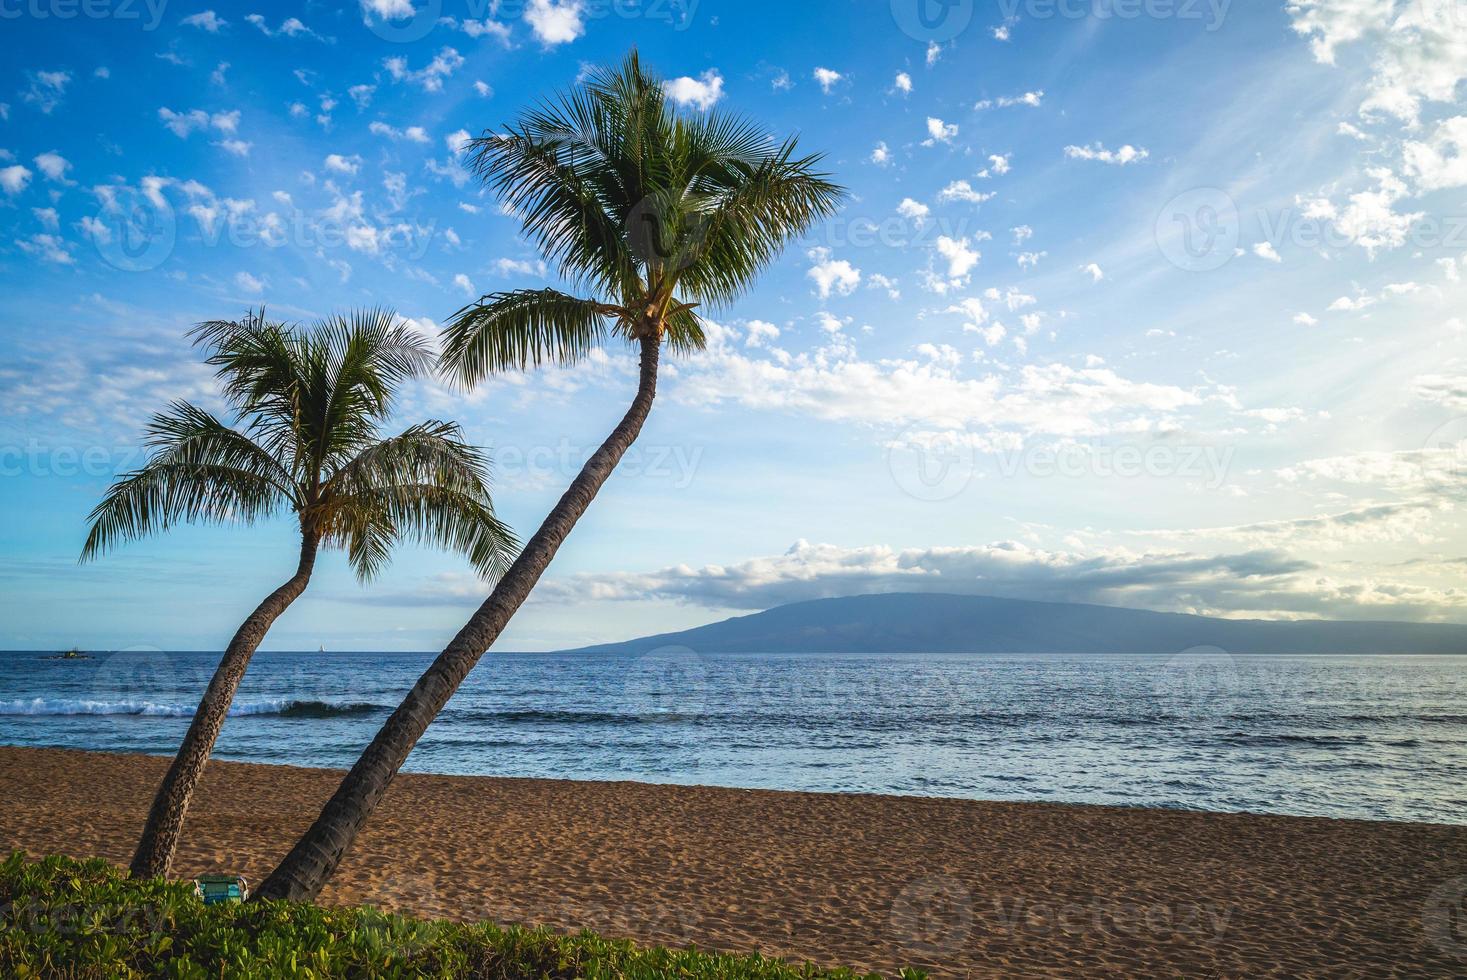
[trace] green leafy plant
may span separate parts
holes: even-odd
[[[0,865],[0,977],[126,978],[138,977],[324,980],[328,978],[466,977],[487,980],[663,980],[880,980],[875,976],[772,959],[637,945],[584,932],[570,936],[548,930],[423,920],[385,913],[371,908],[325,907],[281,901],[204,906],[187,883],[131,878],[105,861],[49,857],[35,862],[18,851]],[[910,969],[899,974],[905,980],[922,980],[926,975]]]

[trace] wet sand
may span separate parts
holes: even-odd
[[[429,916],[590,929],[643,942],[763,953],[892,973],[900,966],[922,966],[940,977],[1059,975],[1467,975],[1467,827],[1271,816],[607,783],[402,774],[321,899],[328,903],[366,903]],[[166,760],[153,757],[0,747],[0,849],[105,857],[125,865]],[[212,762],[191,812],[175,875],[230,869],[258,882],[312,819],[341,777],[337,771]]]

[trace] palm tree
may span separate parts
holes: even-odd
[[[487,485],[487,461],[481,452],[465,444],[455,423],[429,421],[382,440],[376,426],[388,417],[395,392],[404,380],[432,368],[430,346],[382,309],[333,317],[305,331],[266,321],[263,310],[239,321],[203,322],[190,334],[217,369],[224,396],[243,426],[231,428],[210,413],[181,401],[154,417],[148,429],[147,465],[115,482],[95,510],[81,560],[92,560],[117,543],[193,522],[250,524],[281,513],[294,514],[302,537],[296,572],[254,610],[230,641],[155,798],[130,868],[135,877],[167,875],[189,804],[251,658],[272,624],[307,587],[320,545],[343,547],[360,580],[368,580],[385,567],[392,545],[404,539],[436,544],[464,553],[481,574],[497,578],[508,565],[517,543],[495,516]]]
[[[619,68],[596,69],[582,86],[524,115],[506,131],[472,141],[472,163],[564,278],[602,298],[582,298],[551,289],[493,293],[458,312],[446,326],[445,366],[468,385],[492,373],[552,362],[570,364],[616,337],[640,351],[640,381],[629,411],[584,466],[499,584],[395,710],[308,831],[256,894],[266,898],[312,899],[327,881],[422,734],[519,608],[644,425],[654,399],[661,347],[683,354],[705,346],[697,306],[725,306],[745,291],[788,242],[834,211],[843,191],[817,170],[818,156],[797,156],[795,140],[776,141],[747,121],[719,113],[679,116],[667,102],[661,81],[643,69],[634,51]]]

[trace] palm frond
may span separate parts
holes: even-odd
[[[609,334],[607,318],[621,315],[624,311],[598,301],[574,297],[553,289],[508,291],[490,294],[456,312],[444,329],[443,365],[447,371],[470,384],[492,373],[548,363],[571,364],[605,342]]]
[[[89,517],[91,524],[80,560],[93,560],[122,541],[139,539],[183,523],[235,521],[248,524],[298,503],[291,475],[258,444],[199,408],[180,402],[153,418],[149,428],[150,459],[144,466],[115,482]]]
[[[434,421],[414,426],[399,435],[371,445],[333,475],[326,484],[314,522],[327,539],[346,546],[349,559],[362,580],[375,576],[384,566],[392,545],[404,540],[433,544],[464,554],[481,574],[495,579],[507,569],[518,547],[512,532],[495,515],[488,483],[488,459],[481,451],[464,443],[457,424]]]

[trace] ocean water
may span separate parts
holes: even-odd
[[[649,782],[1248,811],[1467,824],[1467,657],[1233,657],[1207,647],[1173,657],[1038,655],[699,655],[673,647],[641,657],[610,655],[490,654],[477,667],[407,761],[411,771]],[[171,754],[181,737],[219,654],[130,650],[79,661],[50,660],[40,653],[0,652],[0,744]],[[260,653],[253,661],[215,755],[248,762],[347,767],[432,657],[425,654]]]

